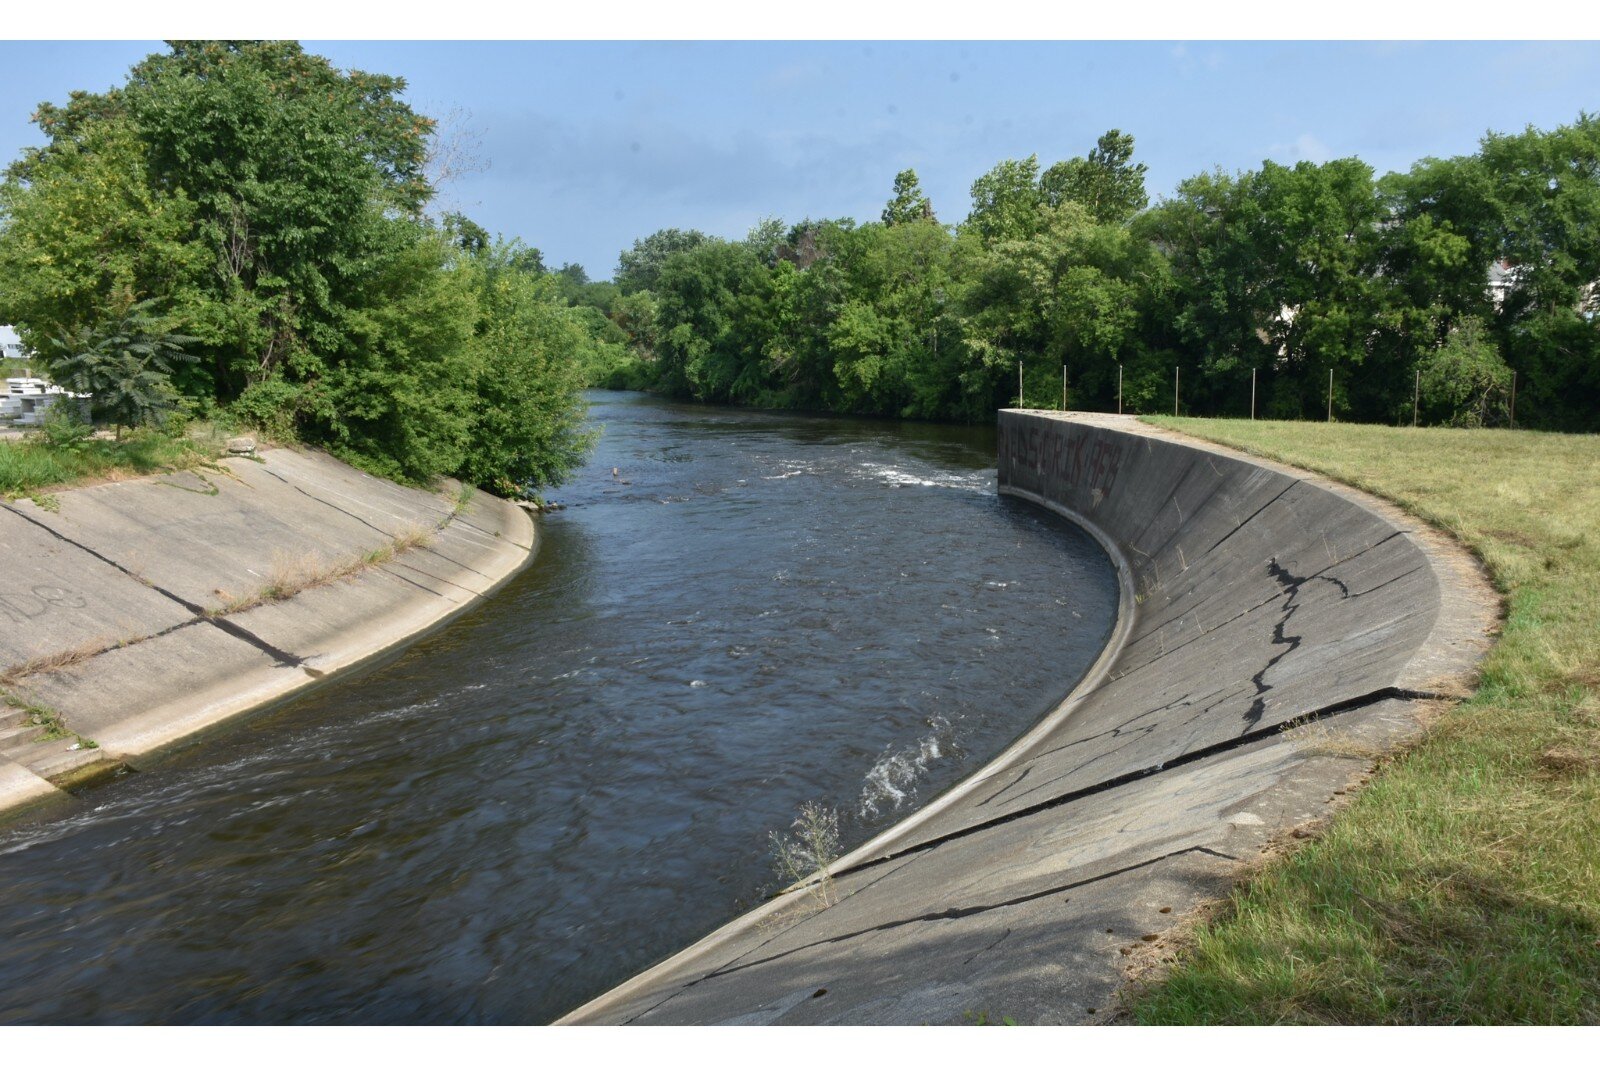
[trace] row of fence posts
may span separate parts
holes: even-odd
[[[1515,428],[1515,413],[1517,374],[1513,369],[1510,383],[1508,416],[1510,428]],[[1420,380],[1421,372],[1419,367],[1415,377],[1412,427],[1416,428],[1419,423],[1420,401]],[[1257,369],[1252,367],[1251,383],[1250,420],[1257,420]],[[1327,409],[1326,419],[1330,424],[1333,419],[1334,371],[1330,367],[1328,378]],[[1178,416],[1181,385],[1181,367],[1174,366],[1174,417]],[[1123,365],[1117,363],[1117,414],[1123,414]],[[1060,409],[1064,412],[1068,410],[1068,367],[1062,364],[1062,396]],[[1023,406],[1024,382],[1024,361],[1018,360],[1018,379],[1019,383],[1018,406]]]

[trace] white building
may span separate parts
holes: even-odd
[[[26,359],[28,356],[15,329],[9,325],[0,325],[0,357],[17,360]]]
[[[39,426],[52,406],[63,399],[79,400],[87,417],[87,405],[82,403],[87,397],[71,393],[43,379],[27,375],[21,368],[31,354],[23,345],[15,329],[8,325],[0,325],[0,374],[5,378],[0,385],[0,425],[24,428]]]

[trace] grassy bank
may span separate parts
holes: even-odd
[[[84,439],[68,447],[53,446],[37,435],[16,440],[0,440],[0,497],[13,498],[40,494],[82,483],[202,466],[214,459],[217,451],[203,442],[138,431],[119,441],[104,439]]]
[[[1144,1023],[1600,1023],[1600,437],[1515,432],[1159,418],[1151,422],[1323,473],[1395,501],[1412,513],[1453,533],[1484,560],[1509,609],[1503,635],[1484,661],[1478,694],[1445,716],[1416,748],[1388,762],[1324,835],[1260,871],[1239,889],[1168,975],[1129,996],[1133,1017]]]

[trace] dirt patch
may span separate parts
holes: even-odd
[[[1544,770],[1560,775],[1592,773],[1600,770],[1600,752],[1587,751],[1571,746],[1555,746],[1541,753],[1538,757],[1538,764]]]

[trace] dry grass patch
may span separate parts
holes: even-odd
[[[0,686],[12,685],[30,676],[70,668],[111,650],[136,645],[150,637],[140,635],[129,635],[112,639],[102,638],[86,642],[77,646],[29,658],[0,672]]]
[[[207,611],[210,617],[219,617],[237,613],[268,603],[288,600],[308,590],[328,585],[390,562],[405,552],[431,544],[435,531],[418,525],[409,525],[382,544],[360,555],[341,560],[327,561],[315,550],[297,554],[275,553],[266,584],[244,597],[234,597],[218,589],[225,602],[221,607]]]

